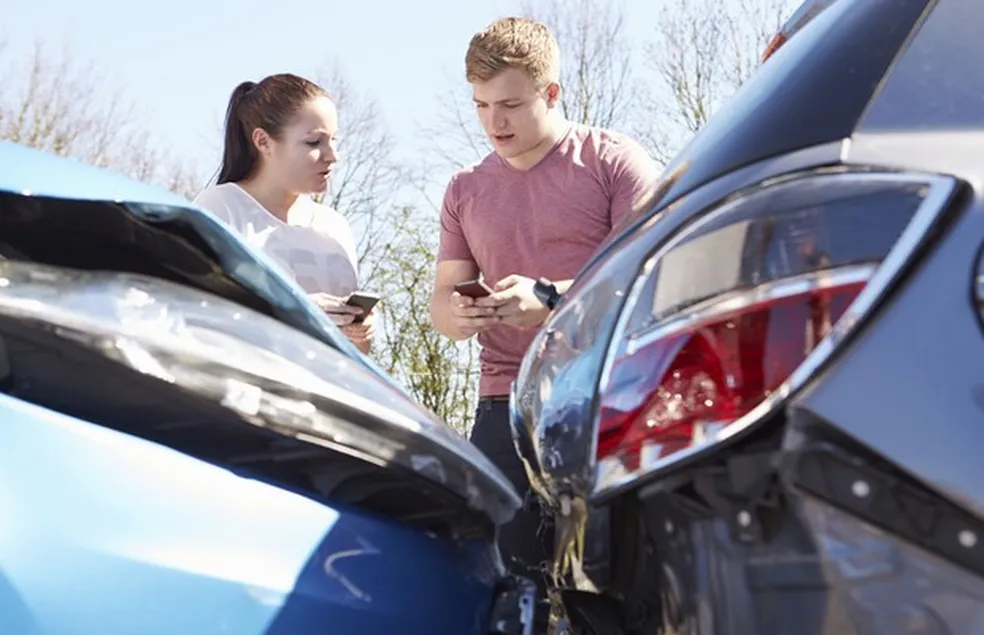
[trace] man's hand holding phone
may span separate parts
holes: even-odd
[[[451,316],[456,328],[463,337],[469,337],[486,330],[501,321],[495,315],[495,310],[491,308],[478,306],[476,298],[490,295],[493,291],[479,279],[455,284],[455,290],[450,294]]]
[[[542,325],[551,312],[536,296],[533,291],[535,281],[527,277],[516,275],[510,275],[495,284],[490,295],[475,300],[476,306],[491,309],[502,324],[522,328],[536,328]]]
[[[356,291],[349,295],[345,301],[348,306],[355,307],[361,309],[361,313],[356,316],[355,322],[361,322],[370,315],[376,305],[381,299],[378,294],[366,291]]]

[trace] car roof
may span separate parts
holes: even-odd
[[[101,168],[8,141],[0,141],[0,165],[4,166],[0,173],[0,192],[7,192],[46,197],[80,200],[125,202],[177,206],[188,208],[194,207],[189,201],[163,188],[140,182],[107,169]]]

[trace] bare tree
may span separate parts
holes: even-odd
[[[429,151],[427,164],[420,175],[423,185],[435,185],[429,175],[450,168],[455,170],[478,161],[491,152],[492,148],[477,118],[472,100],[471,90],[464,80],[463,67],[460,74],[447,75],[445,81],[447,87],[435,97],[438,103],[433,121],[427,122],[422,126],[422,139]]]
[[[711,0],[673,0],[663,7],[652,39],[645,47],[645,63],[654,80],[644,92],[642,121],[646,124],[637,133],[647,144],[651,152],[665,164],[687,140],[703,127],[714,112],[731,97],[759,66],[759,58],[768,41],[780,26],[790,4],[789,0],[739,0],[734,3],[722,3]]]
[[[728,39],[730,48],[734,53],[731,64],[731,77],[737,86],[741,86],[761,64],[761,57],[767,45],[799,3],[791,0],[739,0],[727,19],[730,26]]]
[[[523,13],[547,25],[554,33],[561,50],[561,105],[567,119],[581,123],[606,128],[627,128],[632,110],[632,51],[624,28],[626,19],[623,5],[615,0],[603,2],[596,0],[542,0],[535,3],[530,0],[525,0],[522,6]]]
[[[397,160],[395,141],[387,129],[377,102],[356,88],[336,61],[317,74],[317,82],[328,90],[338,109],[340,133],[338,143],[340,162],[326,201],[349,219],[359,239],[358,254],[368,284],[375,277],[380,260],[371,256],[375,249],[390,231],[382,220],[397,203],[397,196],[406,182],[406,171]]]
[[[403,194],[413,191],[415,174],[398,160],[395,144],[375,100],[357,89],[337,63],[317,75],[317,81],[329,91],[339,110],[339,168],[326,201],[348,218],[359,237],[359,254],[363,285],[380,293],[385,299],[379,306],[380,332],[373,354],[379,364],[405,386],[415,400],[464,433],[467,429],[475,400],[473,375],[477,353],[472,343],[454,343],[434,330],[429,319],[429,294],[436,264],[437,230],[434,216],[421,214],[417,208],[401,204]]]
[[[91,63],[82,62],[66,48],[56,54],[38,42],[26,59],[17,59],[0,46],[0,73],[5,89],[0,98],[0,138],[62,156],[71,157],[97,166],[110,168],[136,179],[167,187],[187,197],[195,191],[194,172],[155,142],[135,118],[133,107],[120,90],[100,78]]]

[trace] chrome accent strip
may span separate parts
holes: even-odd
[[[646,262],[630,288],[615,324],[614,332],[610,338],[597,385],[595,399],[601,388],[609,383],[612,368],[614,361],[614,351],[616,347],[616,342],[620,341],[626,327],[626,323],[631,315],[631,310],[636,304],[645,285],[640,283],[645,281],[651,273],[653,268],[658,261],[658,257],[650,257]],[[598,433],[597,418],[597,405],[592,414],[596,422],[592,437],[589,458],[589,468],[594,467],[597,455]],[[597,491],[597,482],[594,489]]]
[[[974,282],[975,300],[981,312],[982,318],[984,318],[984,250],[982,250],[978,258],[978,264]]]
[[[626,473],[617,459],[609,458],[595,463],[596,471],[592,499],[612,496],[648,474],[701,454],[721,442],[750,430],[770,412],[780,406],[793,393],[800,389],[829,359],[843,341],[883,298],[915,251],[921,244],[956,188],[955,178],[933,175],[882,173],[849,173],[819,177],[811,174],[802,178],[810,179],[894,181],[900,183],[924,183],[929,190],[904,231],[853,303],[848,308],[833,329],[780,387],[759,405],[708,440],[668,456],[653,460],[636,472]],[[618,344],[625,338],[625,329],[649,273],[662,256],[689,234],[725,214],[746,197],[728,202],[676,234],[651,257],[636,280],[620,315],[607,352],[599,388],[608,383]],[[591,457],[597,456],[597,427]]]
[[[508,412],[510,424],[515,427],[525,425],[525,419],[521,413],[518,402],[518,392],[517,381],[513,380],[510,384]]]
[[[712,321],[724,315],[745,309],[753,305],[784,298],[820,289],[867,282],[878,268],[877,264],[859,264],[815,271],[765,283],[753,288],[730,292],[684,309],[687,313],[681,316],[668,318],[653,325],[638,335],[631,336],[627,348],[627,354],[631,355],[656,341],[705,322]]]
[[[841,162],[847,162],[850,153],[852,140],[850,137],[843,139],[841,146],[839,158]]]

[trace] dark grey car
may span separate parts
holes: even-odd
[[[984,3],[979,0],[837,0],[782,46],[670,166],[658,200],[589,262],[530,348],[513,391],[513,431],[533,483],[557,523],[556,594],[575,630],[583,633],[846,634],[984,633],[984,335],[982,331],[984,188]]]

